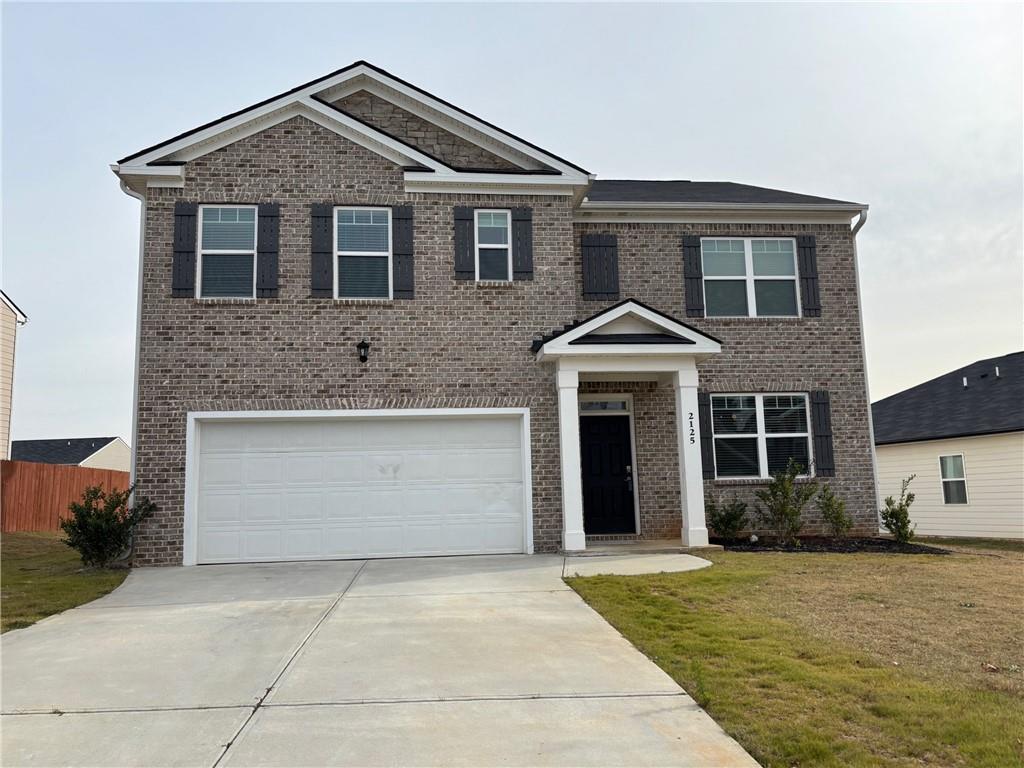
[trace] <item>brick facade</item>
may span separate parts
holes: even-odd
[[[685,316],[679,238],[682,232],[753,234],[816,233],[823,308],[822,318],[791,320],[697,320],[693,324],[723,340],[723,355],[700,366],[702,379],[711,390],[762,391],[828,389],[832,396],[837,476],[834,481],[863,533],[874,529],[874,498],[851,234],[846,226],[574,225],[571,200],[566,196],[475,196],[405,193],[401,169],[379,156],[299,116],[188,163],[184,189],[152,189],[147,192],[142,291],[137,452],[137,490],[155,500],[160,511],[138,531],[134,560],[139,565],[180,564],[182,549],[186,413],[191,410],[262,410],[437,407],[525,407],[531,408],[534,541],[537,552],[558,550],[562,534],[556,393],[550,364],[537,364],[530,350],[531,340],[606,306],[581,299],[579,232],[618,231],[622,296],[637,298],[670,315]],[[278,299],[208,300],[170,298],[174,201],[281,203]],[[310,298],[310,206],[312,202],[373,205],[412,204],[415,218],[415,300],[357,302]],[[642,534],[654,538],[680,535],[679,484],[672,392],[649,381],[584,387],[634,393]],[[453,207],[458,205],[503,207],[526,206],[533,208],[534,280],[497,285],[453,279]],[[707,482],[708,494],[749,496],[753,486]],[[364,337],[373,344],[368,364],[359,364],[354,345]]]

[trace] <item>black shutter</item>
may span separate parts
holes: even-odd
[[[684,235],[682,241],[684,272],[686,316],[691,317],[705,317],[705,312],[703,286],[703,279],[700,236]]]
[[[276,298],[278,294],[279,225],[280,206],[276,203],[262,203],[258,207],[257,258],[257,270],[256,295],[260,298]]]
[[[474,220],[474,209],[467,207],[454,207],[455,244],[454,261],[455,278],[459,280],[475,280],[474,236],[473,230]]]
[[[712,426],[711,401],[709,392],[698,391],[698,410],[703,478],[708,479],[714,479],[715,475]]]
[[[617,247],[617,236],[610,234],[584,234],[582,238],[582,265],[583,299],[588,300],[619,299],[619,281]]]
[[[802,313],[804,317],[821,317],[821,310],[816,253],[816,238],[812,235],[797,236],[798,260],[798,266],[800,277],[800,282]]]
[[[532,211],[529,207],[512,208],[513,280],[532,280],[534,271],[533,261]]]
[[[819,390],[810,392],[810,400],[811,422],[814,444],[814,456],[815,472],[818,476],[829,477],[835,476],[835,461],[834,457],[830,399],[828,391]]]
[[[329,204],[315,204],[311,204],[311,296],[331,298],[334,294],[333,287],[333,206]]]
[[[197,229],[197,220],[198,204],[180,201],[175,203],[174,214],[174,230],[172,276],[172,297],[195,297]]]
[[[414,259],[413,208],[409,206],[396,206],[392,209],[392,253],[393,257],[392,276],[393,298],[398,299],[414,299]]]

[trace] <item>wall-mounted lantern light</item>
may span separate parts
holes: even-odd
[[[367,363],[370,344],[366,339],[362,339],[357,345],[360,363]]]

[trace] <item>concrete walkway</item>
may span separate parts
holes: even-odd
[[[2,637],[2,765],[205,766],[327,766],[447,765],[456,766],[752,766],[757,765],[676,684],[597,615],[562,580],[563,573],[681,570],[706,564],[686,555],[648,555],[629,558],[565,558],[558,556],[503,556],[219,566],[135,570],[121,587],[103,599]]]

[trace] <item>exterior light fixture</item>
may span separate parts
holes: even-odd
[[[361,363],[366,363],[368,359],[368,355],[370,347],[369,343],[365,338],[356,345]]]

